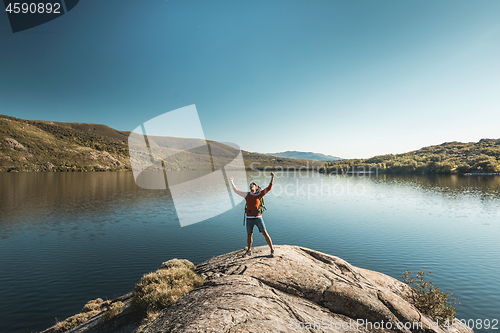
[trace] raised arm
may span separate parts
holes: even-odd
[[[274,178],[275,174],[272,172],[270,173],[271,177],[271,180],[267,188],[261,191],[261,196],[263,196],[269,192],[272,188],[274,180]]]
[[[233,190],[235,193],[243,197],[246,197],[248,193],[249,192],[245,192],[238,190],[234,183],[234,178],[232,177],[231,176],[230,180]]]

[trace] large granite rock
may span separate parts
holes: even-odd
[[[144,333],[169,332],[378,332],[425,332],[446,333],[473,332],[468,327],[438,327],[435,322],[415,309],[405,298],[409,287],[403,283],[384,274],[352,266],[340,258],[298,246],[276,246],[276,256],[270,259],[268,246],[254,248],[252,257],[244,257],[242,250],[218,256],[196,266],[195,271],[207,280],[204,286],[185,295],[144,328]],[[102,324],[98,316],[76,328],[71,332],[137,332],[139,325],[133,322],[129,310],[125,309],[122,315],[113,323]],[[129,298],[124,297],[125,308],[129,306]]]

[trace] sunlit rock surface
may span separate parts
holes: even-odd
[[[244,256],[242,250],[218,256],[196,266],[195,271],[207,280],[203,287],[194,290],[185,295],[146,326],[141,328],[145,333],[168,332],[355,332],[473,332],[467,327],[438,327],[433,320],[422,314],[406,301],[407,285],[387,275],[353,266],[340,258],[302,247],[282,245],[277,247],[274,259],[269,256],[269,248],[265,246],[254,248],[252,257]],[[125,305],[123,314],[103,325],[99,315],[75,328],[70,332],[138,332],[141,323],[135,322],[129,308],[130,293],[122,298]],[[44,332],[53,332],[52,327]]]

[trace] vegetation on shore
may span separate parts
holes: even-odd
[[[456,310],[453,304],[461,304],[453,296],[452,292],[442,292],[439,288],[434,286],[432,282],[426,281],[425,277],[430,275],[431,271],[426,274],[423,270],[419,270],[414,278],[412,271],[406,271],[402,276],[405,283],[409,285],[411,289],[409,296],[409,301],[420,311],[425,314],[429,315],[432,319],[444,324],[447,320],[450,326],[456,313]]]
[[[121,308],[123,307],[123,303],[120,301],[112,301],[110,300],[104,301],[100,298],[86,302],[81,312],[58,322],[54,327],[54,332],[59,333],[65,332],[77,326],[91,318],[95,316],[104,312],[107,319],[118,312],[121,312]]]
[[[194,264],[186,259],[172,259],[163,263],[159,270],[144,275],[136,285],[132,294],[131,305],[127,313],[132,315],[125,319],[125,323],[127,320],[138,321],[140,324],[138,331],[142,331],[147,325],[159,315],[160,311],[168,307],[174,303],[182,296],[190,291],[203,285],[205,281],[194,272]],[[123,325],[123,322],[119,323],[123,316],[127,317],[123,311],[125,304],[119,299],[104,301],[100,298],[90,301],[86,303],[81,312],[57,323],[53,328],[52,332],[59,333],[65,332],[98,315],[102,315],[101,320],[103,324],[112,323],[112,327]]]
[[[320,172],[333,173],[344,173],[346,170],[355,172],[360,171],[367,171],[399,174],[403,173],[412,174],[451,174],[482,173],[500,173],[500,139],[483,139],[476,143],[447,142],[440,145],[425,147],[418,150],[402,154],[395,155],[391,154],[377,156],[366,159],[355,159],[325,163]]]
[[[146,323],[157,317],[160,311],[168,307],[178,300],[183,295],[196,288],[200,287],[204,284],[204,280],[193,272],[194,264],[185,259],[173,259],[164,263],[157,271],[144,275],[136,285],[133,294],[131,305],[131,309]]]

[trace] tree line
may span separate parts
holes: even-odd
[[[326,162],[320,172],[334,173],[343,170],[350,170],[377,171],[383,173],[434,174],[455,174],[478,173],[500,173],[500,139],[483,139],[476,143],[447,142],[440,145],[431,146],[422,148],[416,151],[400,154],[390,154],[377,156],[366,159],[355,159],[339,161]]]

